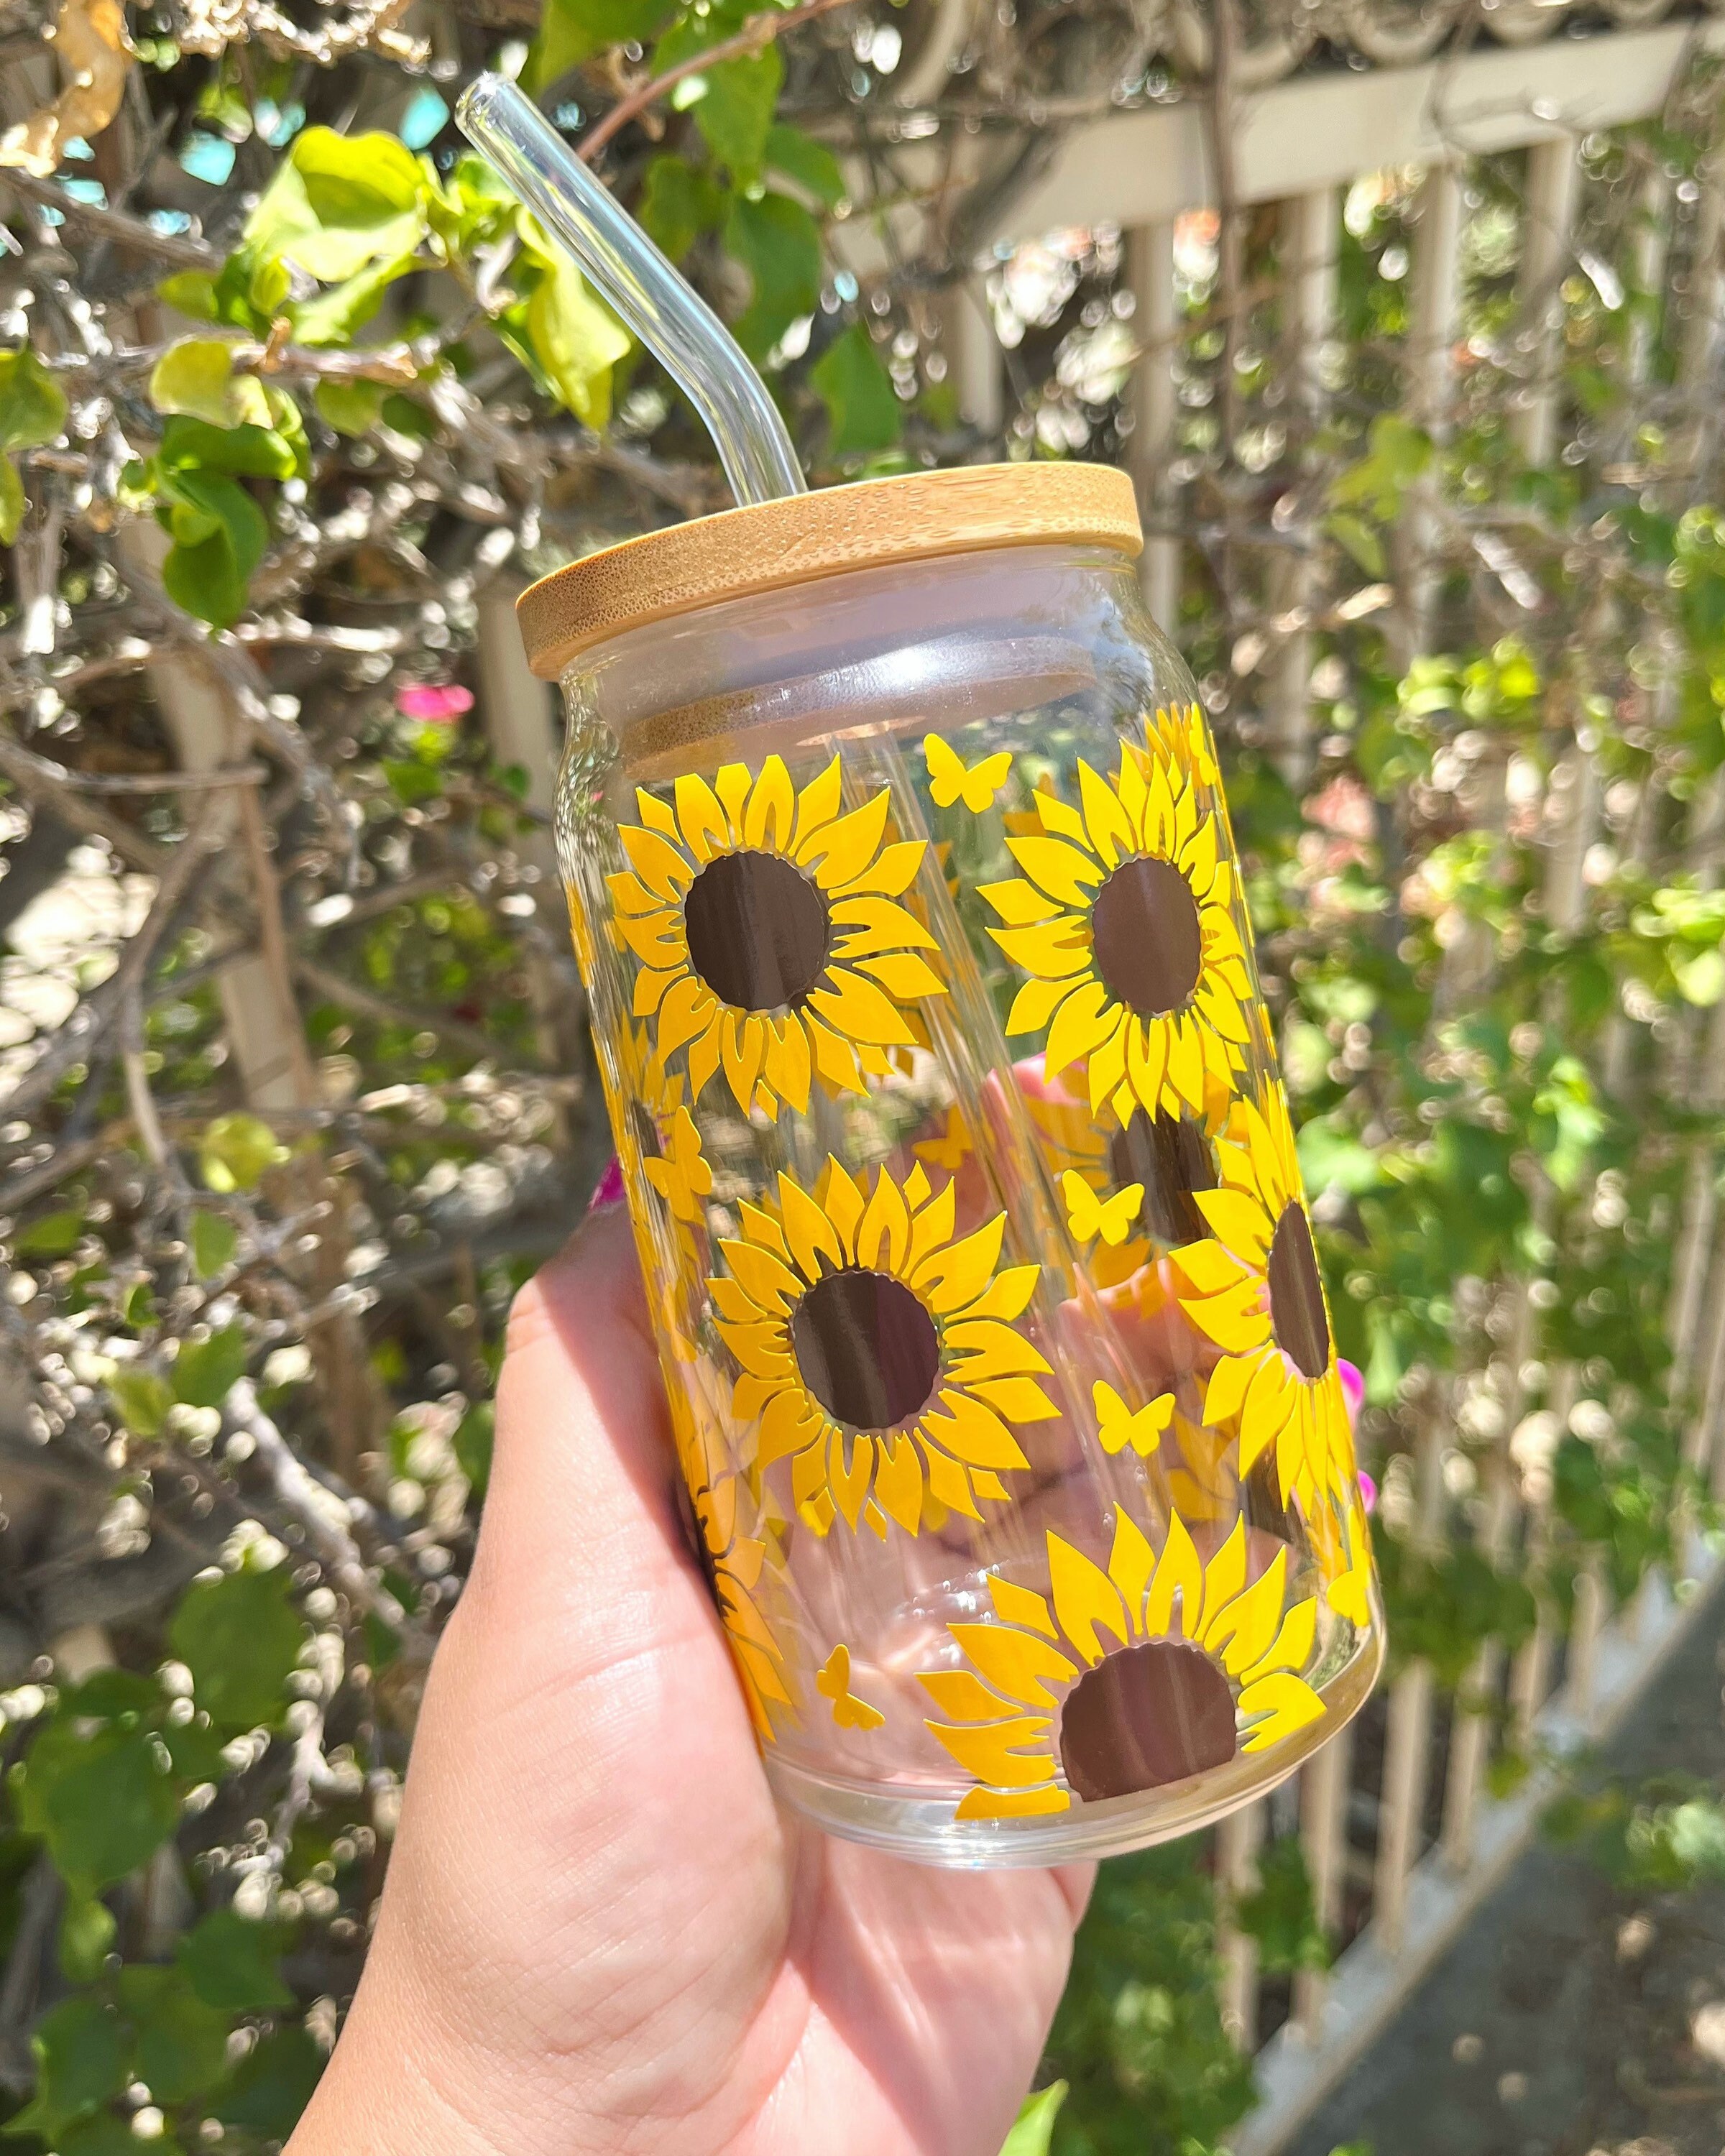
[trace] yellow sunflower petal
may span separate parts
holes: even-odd
[[[1034,796],[1036,814],[1042,829],[1048,833],[1072,839],[1081,845],[1086,845],[1089,842],[1083,819],[1077,808],[1062,801],[1055,794],[1039,787]]]
[[[656,1040],[657,1050],[661,1058],[667,1057],[697,1035],[716,1014],[720,1007],[711,992],[695,975],[685,973],[675,980],[665,997],[660,1010]]]
[[[860,1435],[847,1440],[845,1434],[835,1428],[829,1432],[827,1447],[827,1485],[846,1523],[855,1529],[872,1480],[875,1449],[875,1440]]]
[[[914,1045],[915,1038],[899,1009],[875,983],[850,970],[829,964],[822,977],[822,984],[811,990],[806,1000],[831,1027],[857,1044],[880,1046]]]
[[[912,1267],[907,1276],[908,1284],[917,1291],[937,1317],[947,1317],[974,1302],[993,1276],[1002,1249],[1006,1220],[1003,1212],[964,1238],[935,1250]]]
[[[1206,1297],[1220,1296],[1248,1283],[1261,1288],[1261,1280],[1244,1260],[1213,1238],[1178,1247],[1172,1255],[1194,1296]],[[1194,1193],[1194,1197],[1210,1194]]]
[[[908,1257],[911,1219],[901,1193],[892,1177],[883,1168],[879,1172],[857,1230],[855,1245],[855,1262],[862,1266],[899,1276]]]
[[[1009,1035],[1040,1032],[1074,992],[1072,983],[1064,980],[1052,982],[1033,978],[1024,983],[1018,991],[1005,1024],[1005,1032]]]
[[[651,1017],[658,1009],[667,991],[675,981],[692,977],[676,972],[656,972],[643,969],[638,973],[632,997],[632,1015],[636,1018]]]
[[[1269,1321],[1263,1306],[1265,1285],[1261,1276],[1254,1275],[1219,1293],[1182,1304],[1187,1314],[1205,1335],[1224,1350],[1238,1353],[1261,1344],[1268,1336]],[[1183,1254],[1180,1261],[1183,1269],[1186,1260]]]
[[[1237,1413],[1243,1404],[1256,1368],[1255,1359],[1226,1355],[1217,1364],[1208,1383],[1203,1409],[1204,1422],[1214,1426],[1223,1423]]]
[[[1166,1538],[1144,1603],[1142,1622],[1146,1636],[1194,1636],[1202,1614],[1203,1571],[1190,1533],[1177,1513],[1170,1517]],[[1176,1594],[1180,1597],[1179,1630],[1176,1631],[1173,1608]]]
[[[854,957],[845,952],[846,963],[854,963],[858,970],[873,978],[890,996],[900,1002],[911,1002],[919,998],[946,994],[946,985],[926,959],[911,952],[893,952],[871,957]]]
[[[765,1024],[758,1014],[726,1011],[721,1029],[721,1065],[738,1106],[747,1112],[760,1072],[766,1046]]]
[[[1092,1052],[1088,1063],[1088,1086],[1091,1113],[1099,1112],[1103,1102],[1120,1088],[1126,1076],[1128,1034],[1132,1022],[1123,1011],[1117,1028]]]
[[[1091,966],[1091,947],[1070,916],[1059,920],[1028,928],[990,928],[990,937],[1015,964],[1045,980],[1069,979],[1088,972]]]
[[[1246,1474],[1271,1445],[1276,1445],[1281,1466],[1281,1442],[1296,1413],[1303,1388],[1289,1373],[1278,1350],[1260,1358],[1240,1414],[1240,1471]],[[1284,1493],[1291,1478],[1283,1474]]]
[[[1032,1299],[1040,1272],[1040,1265],[1032,1264],[1004,1270],[992,1281],[981,1296],[957,1314],[967,1319],[993,1318],[1009,1322],[1022,1315]]]
[[[1055,1707],[1059,1696],[1045,1679],[1057,1686],[1069,1685],[1079,1673],[1074,1664],[1054,1645],[1032,1634],[989,1623],[952,1624],[950,1635],[984,1680],[1023,1707]]]
[[[742,824],[742,843],[750,849],[783,853],[790,846],[795,819],[795,791],[783,759],[776,754],[767,757],[747,805]]]
[[[955,1808],[954,1820],[990,1819],[1038,1815],[1062,1812],[1070,1808],[1070,1793],[1052,1782],[1048,1786],[1019,1791],[1004,1792],[979,1788],[968,1792]]]
[[[729,835],[727,820],[721,805],[711,787],[697,774],[684,773],[675,780],[673,793],[685,850],[695,862],[703,866],[727,845]]]
[[[1277,1671],[1298,1671],[1307,1666],[1315,1642],[1317,1609],[1315,1599],[1309,1597],[1288,1611],[1272,1644],[1256,1661],[1239,1672],[1247,1686]]]
[[[770,1384],[799,1385],[799,1381],[783,1322],[762,1320],[745,1324],[719,1322],[716,1327],[735,1360],[747,1374]],[[733,1407],[741,1414],[741,1403],[734,1397]]]
[[[954,1387],[947,1387],[939,1394],[941,1409],[924,1409],[916,1428],[926,1445],[937,1446],[967,1466],[988,1470],[1024,1468],[1029,1462],[1016,1440],[990,1407]]]
[[[1060,909],[1029,882],[1020,878],[978,886],[979,895],[992,906],[1007,927],[1021,927],[1047,920]]]
[[[1178,865],[1195,892],[1205,896],[1210,891],[1218,861],[1219,832],[1217,819],[1209,815],[1199,824],[1192,839],[1181,850]]]
[[[1215,1238],[1256,1267],[1266,1263],[1274,1224],[1255,1199],[1246,1193],[1226,1190],[1200,1190],[1193,1192],[1193,1200]]]
[[[972,1723],[997,1722],[1011,1711],[1011,1702],[990,1691],[971,1671],[956,1671],[921,1673],[917,1679],[942,1714],[951,1721]]]
[[[1161,1017],[1147,1020],[1134,1018],[1126,1031],[1126,1075],[1132,1094],[1148,1114],[1153,1116],[1159,1111],[1175,1020]]]
[[[1056,1630],[1044,1598],[1032,1590],[994,1573],[988,1576],[988,1584],[996,1614],[1004,1623],[1029,1627],[1051,1640],[1056,1637]]]
[[[742,842],[744,811],[752,788],[751,775],[746,764],[735,762],[721,767],[714,778],[715,790],[726,814],[728,839],[733,848]]]
[[[1148,1585],[1154,1569],[1154,1554],[1145,1536],[1120,1504],[1117,1504],[1114,1534],[1108,1568],[1109,1575],[1122,1597],[1129,1618],[1136,1617],[1142,1609]]]
[[[770,1251],[781,1260],[788,1261],[789,1251],[778,1222],[771,1213],[747,1201],[739,1203],[739,1217],[746,1235],[752,1243]]]
[[[1212,1618],[1240,1593],[1245,1582],[1247,1559],[1245,1519],[1238,1517],[1230,1533],[1204,1568],[1203,1609],[1189,1630],[1194,1639],[1204,1639]]]
[[[1051,1722],[1045,1716],[1019,1716],[990,1725],[966,1725],[952,1727],[930,1722],[927,1726],[957,1762],[978,1780],[1003,1789],[1025,1788],[1045,1781],[1052,1774],[1052,1753],[1049,1740]],[[1020,1750],[1015,1748],[1040,1746],[1040,1749]]]
[[[1260,1577],[1224,1604],[1214,1609],[1207,1606],[1202,1643],[1208,1651],[1219,1657],[1230,1675],[1236,1676],[1262,1656],[1275,1638],[1286,1597],[1286,1548],[1278,1550],[1273,1561]]]
[[[916,1535],[920,1527],[925,1481],[920,1457],[908,1434],[900,1433],[879,1440],[880,1451],[875,1471],[874,1494],[890,1517],[907,1533]]]
[[[659,970],[673,969],[687,963],[688,947],[680,915],[672,910],[666,909],[645,916],[619,916],[615,921],[616,930],[625,945],[646,966]]]
[[[969,1519],[979,1520],[982,1517],[967,1467],[941,1448],[918,1439],[922,1445],[930,1495],[937,1503]]]
[[[867,956],[892,950],[937,948],[937,938],[906,908],[886,897],[865,896],[839,901],[831,908],[834,955],[850,963]]]
[[[1237,1703],[1240,1718],[1252,1726],[1241,1744],[1242,1752],[1256,1753],[1269,1748],[1322,1717],[1323,1706],[1317,1693],[1302,1679],[1284,1671],[1273,1674],[1242,1690]]]
[[[834,1270],[847,1262],[838,1234],[825,1212],[788,1174],[780,1173],[778,1188],[783,1231],[792,1259],[804,1281],[811,1283],[821,1277],[823,1259]]]
[[[1060,839],[1040,836],[1008,839],[1008,850],[1033,884],[1064,906],[1087,909],[1105,873],[1102,865],[1090,854]]]
[[[1021,1424],[1059,1419],[1062,1411],[1033,1379],[1024,1376],[977,1380],[963,1379],[968,1390],[994,1409],[1009,1422]]]
[[[654,914],[676,902],[674,896],[650,888],[643,879],[629,870],[608,875],[604,880],[616,911],[627,915]],[[639,834],[644,838],[652,834]]]
[[[1091,848],[1110,870],[1116,867],[1122,856],[1133,850],[1137,838],[1126,810],[1117,791],[1085,762],[1079,760],[1077,772],[1084,819]]]
[[[642,787],[636,788],[637,811],[644,825],[671,841],[674,845],[680,844],[680,835],[672,808]]]
[[[891,803],[885,788],[855,809],[800,839],[792,856],[798,865],[813,870],[816,882],[824,891],[836,891],[860,875],[874,858],[884,835]]]
[[[1087,978],[1063,1001],[1050,1025],[1045,1055],[1045,1071],[1050,1079],[1094,1051],[1107,1038],[1116,1022],[1106,988],[1099,978]]]
[[[892,900],[906,891],[919,873],[927,847],[926,840],[903,840],[883,847],[862,871],[847,883],[835,886],[830,896],[847,901],[870,894]]]
[[[842,797],[842,773],[839,757],[835,754],[825,769],[805,787],[798,797],[796,827],[793,850],[804,843],[837,814]]]
[[[955,1382],[971,1387],[978,1379],[1000,1376],[1050,1374],[1051,1365],[1034,1345],[1012,1326],[993,1320],[968,1317],[947,1324],[943,1338],[948,1350],[963,1356],[963,1368],[953,1370]]]
[[[1202,1044],[1196,1023],[1189,1013],[1182,1013],[1175,1022],[1168,1055],[1168,1082],[1187,1107],[1201,1116],[1204,1105],[1204,1065]]]
[[[823,1024],[811,1013],[805,1013],[803,1022],[813,1052],[814,1068],[829,1087],[839,1091],[866,1092],[866,1086],[860,1070],[855,1049],[839,1034]]]
[[[857,1231],[865,1209],[865,1200],[862,1190],[836,1158],[829,1156],[819,1196],[827,1216],[839,1236],[846,1264],[855,1263]]]
[[[1081,1551],[1051,1531],[1047,1537],[1052,1600],[1063,1635],[1089,1665],[1096,1665],[1106,1651],[1097,1639],[1098,1627],[1111,1634],[1121,1646],[1130,1643],[1133,1626],[1117,1589],[1106,1573]]]
[[[748,1242],[726,1241],[720,1245],[732,1271],[760,1310],[772,1316],[783,1317],[788,1308],[803,1291],[804,1283],[774,1254]]]

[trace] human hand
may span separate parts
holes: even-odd
[[[600,1212],[517,1298],[498,1390],[495,1458],[473,1573],[431,1669],[376,1937],[347,2026],[288,2156],[995,2156],[1032,2075],[1064,1979],[1091,1869],[960,1873],[922,1867],[826,1837],[775,1808],[716,1615],[680,1526],[665,1407],[626,1214]]]

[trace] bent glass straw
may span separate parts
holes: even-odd
[[[806,491],[806,484],[783,419],[760,376],[723,325],[635,222],[623,209],[517,85],[496,74],[485,74],[471,85],[457,104],[456,122],[554,239],[563,247],[630,331],[658,357],[687,395],[711,436],[737,503],[743,506]]]

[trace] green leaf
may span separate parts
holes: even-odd
[[[244,1328],[237,1321],[212,1333],[204,1340],[182,1346],[170,1373],[175,1395],[182,1404],[198,1408],[219,1408],[224,1402],[234,1384],[244,1374],[249,1349]]]
[[[725,247],[747,270],[754,289],[752,303],[735,326],[737,336],[752,357],[763,358],[795,320],[814,312],[819,300],[822,264],[820,234],[808,211],[788,197],[769,192],[756,201],[740,198],[735,202],[725,230]]]
[[[36,2060],[36,2087],[33,2101],[8,2123],[7,2133],[34,2133],[52,2144],[60,2141],[62,2129],[121,2093],[127,2082],[130,2046],[126,2029],[110,2010],[90,1996],[66,1999],[48,2014],[32,2035],[31,2046]]]
[[[173,273],[157,284],[157,295],[166,304],[191,319],[213,322],[223,319],[218,303],[217,279],[208,271],[188,269]]]
[[[829,422],[829,449],[834,458],[880,450],[895,445],[901,433],[901,408],[888,374],[863,323],[856,322],[833,342],[810,371],[809,379],[826,407]]]
[[[194,1268],[201,1278],[210,1279],[221,1272],[231,1261],[238,1247],[239,1234],[234,1224],[219,1214],[198,1209],[192,1214],[189,1229],[189,1245]]]
[[[493,1450],[495,1418],[493,1403],[485,1400],[467,1409],[458,1426],[451,1444],[457,1462],[475,1498],[482,1498],[487,1486]]]
[[[1672,975],[1683,998],[1694,1006],[1710,1007],[1718,1003],[1725,991],[1725,954],[1711,948],[1686,957],[1673,951],[1670,961]]]
[[[133,1964],[121,1969],[117,1984],[121,2009],[136,2035],[136,2071],[159,2104],[174,2105],[205,2092],[223,2078],[227,2069],[226,2041],[230,2018],[201,1999],[180,1969]]]
[[[535,93],[546,88],[593,54],[624,43],[648,44],[671,10],[671,0],[546,0],[537,39],[523,74],[524,85]]]
[[[27,495],[14,459],[8,454],[0,454],[0,544],[10,547],[15,542],[28,506]]]
[[[161,475],[158,484],[163,500],[157,516],[175,541],[163,564],[162,580],[169,597],[186,611],[219,629],[228,627],[245,608],[248,581],[268,548],[269,526],[261,510],[234,478],[193,468]]]
[[[1384,573],[1385,560],[1380,539],[1360,516],[1338,510],[1324,518],[1324,526],[1342,546],[1366,574],[1377,578]]]
[[[354,438],[363,436],[378,420],[386,393],[380,383],[361,380],[342,382],[326,380],[317,384],[313,400],[320,417],[338,434]]]
[[[282,2141],[290,2134],[306,2104],[324,2067],[324,2056],[303,2027],[294,2024],[262,2039],[238,2066],[224,2089],[212,2101],[210,2110],[224,2125],[245,2129],[264,2139]]]
[[[846,197],[846,185],[841,167],[834,154],[824,146],[787,123],[775,123],[769,130],[765,141],[764,161],[768,167],[791,179],[829,209]]]
[[[758,180],[783,76],[783,63],[776,44],[768,44],[758,55],[721,61],[678,85],[671,101],[680,110],[692,110],[698,128],[715,156],[740,186],[748,186]],[[660,41],[652,57],[655,75],[683,63],[733,33],[741,24],[738,16],[716,8],[704,16],[690,11],[683,14]]]
[[[94,1983],[101,1974],[105,1958],[114,1945],[117,1928],[112,1912],[98,1897],[69,1892],[59,1924],[57,1952],[61,1970],[69,1981],[79,1985]]]
[[[700,234],[716,226],[723,212],[724,192],[710,173],[692,167],[678,156],[665,155],[654,158],[647,168],[638,210],[639,223],[670,260],[680,263]]]
[[[323,282],[339,283],[378,260],[395,261],[413,253],[428,231],[425,172],[418,158],[398,138],[379,131],[346,138],[328,127],[313,126],[300,133],[248,221],[244,234],[244,253],[255,265],[281,257]]]
[[[75,1248],[84,1231],[86,1216],[85,1206],[59,1209],[40,1217],[18,1235],[13,1244],[16,1255],[22,1257],[61,1258],[69,1255]]]
[[[127,2120],[107,2112],[80,2120],[58,2137],[55,2156],[141,2156],[139,2141]],[[170,2134],[162,2134],[144,2144],[148,2156],[181,2156],[182,2144]]]
[[[586,424],[602,429],[609,420],[611,371],[629,350],[629,336],[608,308],[588,291],[579,270],[567,257],[542,244],[536,234],[527,243],[542,272],[527,300],[523,326],[526,341],[548,386],[561,403]]]
[[[177,1825],[178,1808],[174,1789],[156,1742],[146,1730],[112,1725],[83,1734],[69,1721],[57,1718],[38,1738],[13,1776],[19,1825],[44,1839],[56,1866],[73,1885],[90,1896],[124,1877],[146,1862]]]
[[[176,1960],[198,1997],[211,2007],[231,2013],[269,2011],[292,2005],[295,1996],[280,1976],[280,1961],[285,1935],[280,1928],[245,1919],[228,1907],[208,1913],[179,1942]]]
[[[116,1411],[126,1429],[138,1438],[151,1439],[159,1435],[174,1401],[173,1390],[164,1378],[154,1372],[132,1366],[121,1366],[107,1379],[107,1389]]]
[[[198,468],[233,475],[283,480],[295,475],[298,465],[294,448],[277,430],[246,424],[227,429],[191,417],[174,416],[167,419],[155,463],[158,473],[177,474]]]
[[[158,361],[150,377],[149,396],[156,408],[165,414],[185,414],[222,430],[244,424],[267,430],[270,418],[263,385],[254,375],[234,373],[233,347],[223,339],[186,338],[172,345]]]
[[[1001,2150],[1001,2156],[1048,2156],[1055,2122],[1068,2093],[1068,2082],[1060,2080],[1026,2098]]]
[[[220,1194],[255,1188],[266,1172],[288,1160],[290,1150],[278,1141],[273,1130],[259,1118],[239,1111],[215,1118],[205,1128],[199,1142],[199,1168],[207,1188]]]
[[[195,1581],[182,1597],[169,1630],[171,1650],[191,1670],[195,1701],[218,1726],[237,1730],[277,1724],[286,1709],[286,1680],[296,1667],[307,1630],[291,1602],[288,1568],[285,1565],[266,1572],[248,1568],[215,1579]]]
[[[0,450],[39,447],[53,442],[65,429],[69,409],[66,396],[28,345],[0,352]]]
[[[364,269],[316,299],[290,305],[288,310],[296,341],[309,346],[321,347],[345,345],[376,314],[388,288],[414,269],[416,258],[409,252]]]

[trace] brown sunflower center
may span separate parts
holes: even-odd
[[[1276,1343],[1308,1380],[1314,1381],[1324,1375],[1329,1363],[1330,1332],[1311,1229],[1303,1206],[1295,1200],[1285,1207],[1272,1235],[1267,1268],[1270,1313]]]
[[[1095,1802],[1160,1786],[1225,1763],[1235,1756],[1237,1740],[1235,1702],[1224,1675],[1200,1649],[1177,1641],[1157,1639],[1112,1653],[1083,1675],[1065,1699],[1060,1723],[1060,1756],[1068,1784],[1082,1801]]]
[[[1156,1017],[1183,1007],[1199,982],[1202,957],[1202,934],[1197,904],[1185,876],[1169,861],[1151,857],[1137,857],[1123,861],[1104,881],[1093,903],[1091,919],[1095,966],[1110,994],[1142,1017]]]
[[[1140,1107],[1110,1141],[1109,1170],[1117,1186],[1141,1182],[1145,1192],[1140,1217],[1144,1226],[1161,1241],[1175,1245],[1201,1239],[1209,1230],[1194,1201],[1193,1193],[1215,1187],[1215,1174],[1209,1145],[1200,1126],[1192,1119],[1158,1114],[1152,1117]]]
[[[831,939],[830,911],[819,889],[792,863],[774,854],[745,850],[719,855],[699,872],[684,900],[684,920],[692,968],[721,1001],[737,1009],[762,1011],[799,1004],[818,981],[826,962]]]
[[[849,1268],[826,1276],[802,1296],[791,1319],[792,1343],[803,1381],[815,1398],[838,1421],[864,1430],[892,1429],[922,1410],[932,1396],[941,1364],[938,1337],[932,1316],[914,1292],[891,1276],[861,1268]]]

